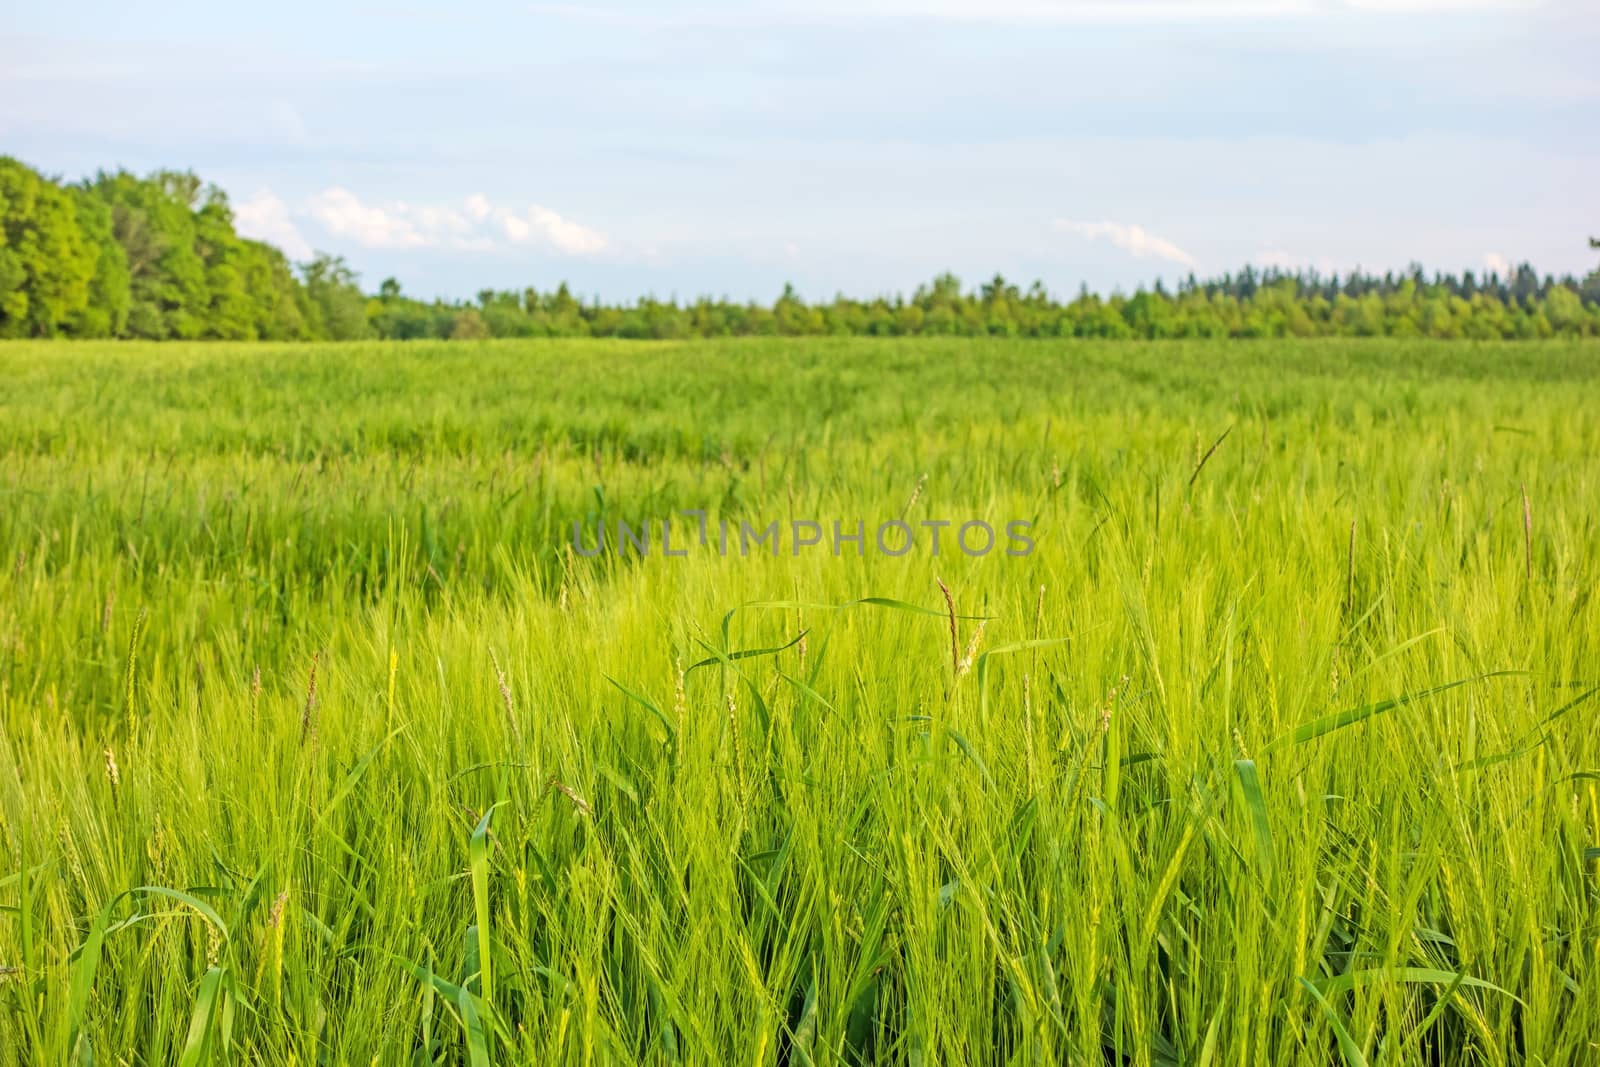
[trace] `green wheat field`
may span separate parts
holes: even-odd
[[[1600,1062],[1600,344],[1365,341],[1138,343],[809,339],[671,343],[582,341],[320,345],[5,344],[0,356],[0,1064],[1568,1064]],[[867,524],[867,549],[738,552],[574,551],[572,523],[658,523],[686,508],[723,521]],[[968,520],[1003,531],[995,551],[972,557],[949,539]],[[878,552],[871,531],[904,520],[919,538],[903,556]],[[1004,529],[1027,521],[1034,551],[1007,555]],[[951,521],[937,556],[920,523]]]

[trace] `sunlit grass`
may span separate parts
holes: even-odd
[[[857,342],[564,343],[427,346],[4,346],[0,363],[0,1063],[901,1063],[1585,1062],[1599,1056],[1600,636],[1600,348],[1594,344]],[[567,548],[573,520],[660,520],[688,507],[738,521],[1030,520],[1037,549],[1027,556],[868,552],[583,558]]]

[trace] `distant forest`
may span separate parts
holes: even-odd
[[[53,180],[11,157],[0,157],[0,338],[96,338],[248,340],[479,339],[494,337],[565,337],[672,338],[757,335],[944,335],[1101,338],[1371,336],[1495,339],[1600,336],[1600,268],[1585,278],[1541,276],[1525,263],[1508,274],[1426,274],[1419,265],[1403,273],[1332,275],[1251,268],[1205,281],[1191,276],[1174,290],[1157,283],[1132,293],[1101,296],[1084,289],[1065,303],[1036,282],[1025,290],[999,276],[971,291],[946,273],[909,296],[807,303],[789,287],[770,305],[705,298],[683,303],[650,297],[622,305],[580,299],[563,284],[552,290],[480,291],[475,302],[422,301],[405,295],[394,278],[367,294],[342,259],[324,254],[294,266],[278,248],[237,235],[227,196],[190,172],[160,171],[142,178],[121,170],[75,183]]]

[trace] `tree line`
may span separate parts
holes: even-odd
[[[771,305],[707,298],[684,302],[647,297],[626,305],[578,298],[563,284],[552,290],[483,290],[474,301],[417,300],[391,278],[367,295],[343,259],[324,254],[296,266],[272,245],[239,236],[226,194],[189,172],[164,170],[142,177],[118,170],[72,184],[49,178],[15,159],[0,156],[0,338],[51,337],[242,340],[471,339],[502,337],[678,338],[753,335],[936,335],[1143,338],[1188,337],[1375,336],[1492,339],[1600,336],[1600,269],[1584,278],[1541,276],[1526,263],[1502,275],[1426,274],[1419,266],[1402,273],[1334,275],[1247,267],[1236,274],[1101,296],[1085,289],[1063,302],[1037,282],[1025,290],[999,276],[971,291],[947,273],[905,296],[807,303],[789,286]]]

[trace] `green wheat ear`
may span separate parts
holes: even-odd
[[[141,608],[135,619],[129,641],[123,687],[126,734],[131,738],[136,733],[136,691],[139,649],[148,623],[148,609]]]

